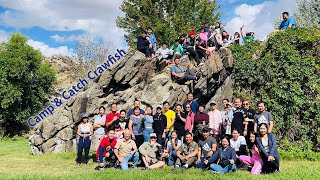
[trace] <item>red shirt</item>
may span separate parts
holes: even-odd
[[[101,141],[99,146],[96,152],[96,156],[98,160],[99,158],[99,154],[100,146],[104,148],[103,156],[107,155],[106,154],[106,147],[110,146],[110,147],[112,150],[115,146],[117,142],[117,141],[116,137],[114,137],[112,142],[110,144],[110,141],[108,137],[104,137]]]
[[[114,117],[116,117],[120,118],[120,114],[118,113],[114,113],[110,112],[112,113],[107,114],[106,119],[106,124],[112,121]],[[113,125],[112,125],[107,128],[109,129],[113,129]]]

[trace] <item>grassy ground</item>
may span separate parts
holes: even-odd
[[[160,170],[156,170],[145,172],[139,172],[136,170],[130,170],[126,172],[120,170],[108,169],[103,172],[95,171],[94,168],[97,165],[91,161],[86,165],[79,167],[76,166],[75,161],[76,153],[71,153],[49,154],[34,156],[30,154],[27,138],[17,137],[19,138],[4,139],[0,139],[0,179],[83,179],[201,179],[265,179],[320,179],[320,162],[302,161],[281,161],[281,173],[277,174],[253,176],[248,172],[240,171],[223,175],[212,175],[207,171],[203,171],[193,168],[183,172],[172,172],[170,166]]]

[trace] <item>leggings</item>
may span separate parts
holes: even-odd
[[[241,162],[247,166],[253,166],[251,170],[251,174],[256,175],[260,174],[262,170],[262,161],[261,157],[260,159],[244,155],[241,155],[239,158],[240,162]]]

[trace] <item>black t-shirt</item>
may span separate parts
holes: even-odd
[[[237,129],[240,134],[243,135],[244,128],[243,125],[244,119],[246,116],[246,114],[243,108],[236,108],[236,110],[234,110],[233,119],[231,125],[232,130]]]
[[[158,134],[162,134],[164,131],[164,130],[167,126],[167,119],[165,115],[156,113],[153,117],[153,127],[154,133]]]
[[[123,119],[118,118],[120,119],[118,119],[113,123],[113,127],[115,127],[116,124],[119,124],[122,130],[127,129],[128,128],[129,120],[127,119],[121,120]]]
[[[254,117],[256,113],[257,112],[253,109],[250,109],[246,110],[245,108],[245,115],[248,119],[249,118],[250,121],[248,123],[247,130],[248,134],[251,130],[253,133],[254,129]]]
[[[174,126],[174,130],[178,131],[177,132],[178,138],[181,138],[179,137],[184,136],[185,132],[184,126],[185,128],[185,122],[182,121],[180,117],[179,117],[177,113],[176,112],[176,116]],[[186,116],[184,112],[181,112],[180,114],[182,118],[186,118]]]

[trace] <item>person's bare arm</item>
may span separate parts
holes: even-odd
[[[80,132],[80,124],[78,127],[77,134],[78,136],[83,137],[83,136]]]
[[[175,118],[172,119],[172,123],[171,123],[169,127],[168,125],[168,129],[169,129],[173,126],[175,122]]]
[[[110,121],[111,122],[106,123],[106,126],[110,127],[110,125],[111,127],[114,122],[115,121],[119,118],[116,116]]]
[[[175,77],[181,78],[183,75],[182,74],[178,74],[174,72],[172,72],[172,75]]]
[[[269,123],[270,123],[269,129],[268,132],[272,132],[273,126],[274,124],[272,119]]]
[[[240,34],[243,39],[243,31],[242,31],[244,26],[245,25],[241,26],[240,30]]]
[[[90,132],[89,136],[93,135],[93,127],[90,123]]]

